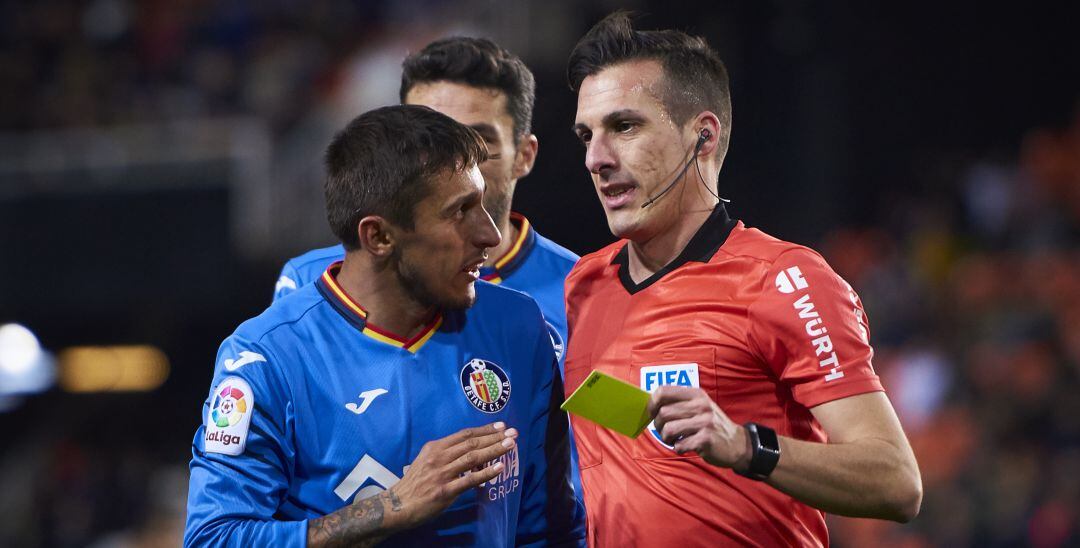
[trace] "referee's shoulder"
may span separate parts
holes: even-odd
[[[568,279],[586,276],[602,271],[611,264],[616,255],[624,246],[628,244],[628,240],[619,240],[604,247],[599,250],[585,255],[580,258],[574,266],[569,275]]]
[[[760,262],[768,268],[783,257],[802,256],[811,256],[820,259],[821,255],[810,247],[781,239],[768,234],[756,228],[742,227],[742,229],[734,231],[729,238],[719,250],[718,254],[727,258],[738,258]]]

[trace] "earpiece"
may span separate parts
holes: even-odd
[[[677,176],[659,193],[642,204],[641,208],[648,207],[674,187],[677,182],[680,181],[690,167],[696,164],[697,159],[697,155],[701,150],[704,144],[708,141],[711,136],[711,131],[707,128],[702,128],[699,133],[699,137],[695,145],[690,158],[686,164]],[[706,185],[706,190],[715,195],[715,193]],[[704,181],[702,178],[702,183],[704,186]],[[699,178],[700,176],[700,168],[699,170]]]

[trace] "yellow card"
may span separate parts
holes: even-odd
[[[601,372],[594,370],[560,407],[562,409],[632,438],[636,438],[650,422],[647,408],[650,397],[648,393],[633,385]]]

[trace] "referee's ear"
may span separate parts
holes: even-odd
[[[391,223],[383,217],[373,215],[362,218],[357,226],[360,248],[377,257],[382,258],[390,257],[396,244],[396,239]]]

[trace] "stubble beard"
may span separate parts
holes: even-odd
[[[463,300],[458,300],[440,297],[430,286],[404,256],[402,253],[395,251],[394,261],[395,265],[395,272],[399,282],[409,297],[423,307],[433,307],[443,310],[450,311],[467,309],[475,304],[476,297],[474,292]]]

